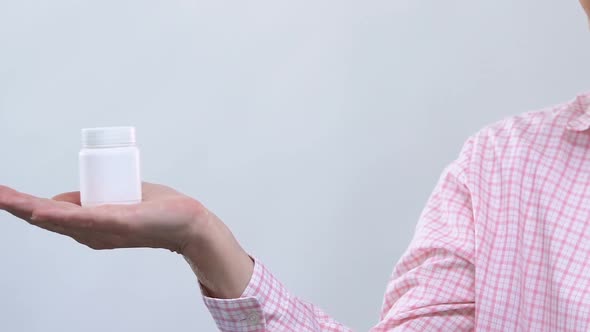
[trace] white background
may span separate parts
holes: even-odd
[[[384,289],[393,266],[411,239],[416,221],[442,169],[455,158],[465,139],[483,126],[510,115],[566,101],[589,88],[590,37],[583,12],[576,1],[523,0],[465,1],[404,0],[390,1],[222,1],[216,0],[0,1],[0,183],[44,197],[77,188],[77,157],[80,128],[109,125],[136,125],[142,150],[144,179],[172,186],[197,198],[224,219],[245,247],[263,261],[297,295],[319,305],[339,320],[358,331],[367,330],[377,321]],[[180,256],[164,251],[146,250],[93,251],[66,238],[37,229],[0,212],[0,331],[216,331],[215,326],[201,300],[195,277]]]

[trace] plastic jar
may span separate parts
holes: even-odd
[[[142,198],[140,167],[140,155],[136,142],[135,127],[106,127],[104,128],[94,128],[82,129],[82,148],[79,154],[80,193],[82,206],[94,206],[106,204],[135,204],[141,202]]]

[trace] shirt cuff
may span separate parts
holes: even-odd
[[[262,263],[254,259],[254,270],[250,281],[240,298],[234,299],[220,299],[208,297],[203,293],[203,299],[205,304],[210,312],[218,327],[223,332],[252,332],[265,331],[282,316],[288,306],[289,295],[286,289],[266,268]]]

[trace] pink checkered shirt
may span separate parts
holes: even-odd
[[[394,269],[385,294],[380,320],[371,331],[590,331],[590,93],[580,95],[572,101],[561,105],[508,118],[485,128],[467,140],[458,158],[445,169],[420,218],[411,244]],[[205,297],[205,302],[221,331],[350,331],[318,308],[293,296],[260,262],[256,262],[253,277],[240,299],[222,300]]]

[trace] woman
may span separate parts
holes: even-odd
[[[394,270],[385,295],[381,319],[372,331],[461,331],[465,330],[498,331],[585,331],[590,329],[590,176],[590,92],[562,105],[513,117],[485,128],[468,140],[457,159],[445,169],[419,221],[414,239]],[[205,301],[221,331],[349,331],[316,307],[292,296],[261,262],[253,260],[241,247],[222,221],[197,201],[165,186],[144,183],[144,202],[134,206],[108,206],[81,208],[79,192],[65,193],[50,199],[38,198],[0,186],[0,208],[39,227],[69,236],[94,249],[141,247],[165,248],[183,255],[192,267],[202,286]],[[581,0],[583,6],[590,17],[590,0]]]

